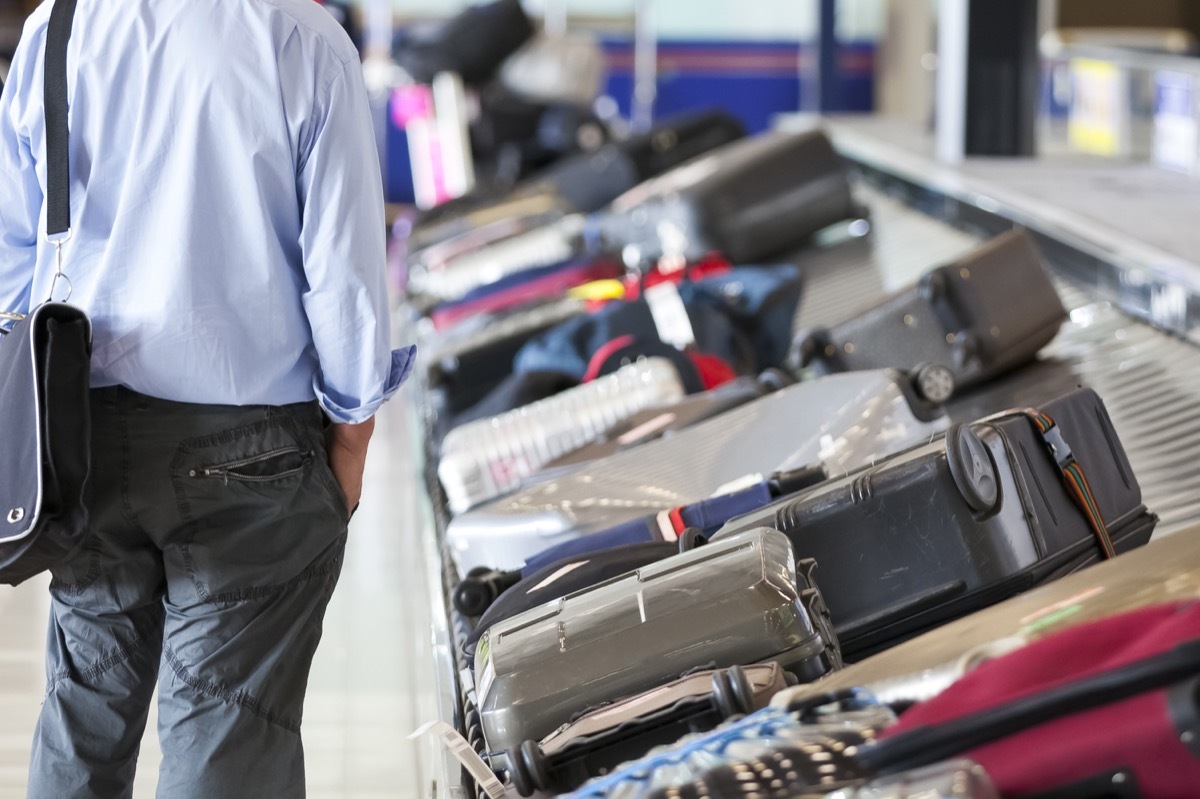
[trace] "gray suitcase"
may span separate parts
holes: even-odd
[[[500,569],[519,569],[528,558],[555,544],[652,514],[698,501],[731,490],[744,481],[757,482],[763,475],[822,463],[829,475],[839,475],[931,438],[948,424],[940,411],[916,398],[909,377],[894,371],[882,370],[835,375],[785,388],[663,438],[634,447],[588,465],[584,470],[547,478],[457,516],[448,524],[444,540],[462,575],[479,566]]]
[[[1147,542],[1158,519],[1142,503],[1140,487],[1101,400],[1091,389],[1080,389],[1035,411],[1011,410],[971,424],[953,426],[944,437],[837,480],[830,480],[728,522],[713,538],[767,525],[787,533],[801,557],[815,558],[822,566],[828,600],[848,659],[858,659],[944,623]],[[1071,479],[1086,483],[1104,528],[1102,535],[1080,508],[1065,478],[1069,470]],[[1038,419],[1052,419],[1053,425],[1041,432]]]
[[[665,256],[676,255],[694,261],[718,251],[734,264],[754,263],[795,249],[813,234],[836,223],[863,215],[853,198],[846,165],[823,132],[817,131],[763,134],[730,144],[638,186],[616,199],[607,211],[596,216],[599,233],[606,250],[623,254],[627,263],[651,263]]]
[[[577,787],[590,778],[644,754],[655,746],[672,743],[684,735],[709,729],[736,715],[744,715],[765,707],[772,697],[784,690],[795,679],[774,662],[696,672],[645,692],[595,709],[564,725],[539,742],[531,740],[522,743],[518,750],[507,755],[512,783],[523,797],[539,790],[557,793]]]
[[[777,531],[763,528],[695,549],[575,593],[495,624],[479,639],[475,659],[475,687],[483,734],[497,770],[511,767],[504,753],[518,748],[525,739],[541,739],[583,710],[646,691],[696,669],[775,661],[804,681],[812,681],[840,665],[840,655],[829,628],[821,595],[810,583],[811,561],[798,571],[789,541]]]
[[[1037,352],[1054,338],[1067,315],[1030,236],[1021,230],[996,237],[957,262],[930,270],[913,288],[895,294],[833,328],[803,331],[797,338],[792,353],[793,361],[820,374],[864,369],[889,368],[918,371],[918,388],[931,400],[944,402],[955,389],[975,384],[1035,358]]]

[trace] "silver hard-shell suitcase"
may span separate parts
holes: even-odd
[[[532,483],[503,498],[477,506],[450,521],[444,539],[462,575],[479,566],[518,570],[528,558],[552,545],[654,513],[698,501],[776,472],[822,463],[830,475],[839,475],[931,438],[948,425],[940,411],[915,397],[908,376],[892,370],[835,375],[787,387],[666,437],[639,445],[589,465],[585,470]]]
[[[525,739],[541,739],[585,709],[646,691],[696,669],[775,661],[804,681],[812,681],[840,664],[840,655],[829,628],[820,594],[810,583],[811,562],[799,573],[789,541],[777,531],[763,528],[689,551],[530,610],[492,626],[479,640],[475,658],[475,688],[482,730],[496,770],[510,767],[502,753],[518,748]]]

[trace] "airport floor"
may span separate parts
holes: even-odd
[[[417,797],[428,759],[422,746],[407,740],[408,733],[435,716],[428,580],[420,531],[427,512],[419,498],[414,419],[409,404],[411,385],[382,411],[369,454],[363,502],[351,525],[345,566],[326,619],[324,637],[314,664],[303,720],[309,794],[314,799],[368,799]],[[14,588],[0,587],[0,799],[24,797],[31,736],[44,690],[43,650],[49,606],[45,577]],[[153,797],[160,759],[153,710],[140,755],[134,799]]]

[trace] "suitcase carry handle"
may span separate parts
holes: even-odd
[[[789,495],[818,484],[826,480],[828,476],[823,465],[814,465],[801,467],[793,470],[777,472],[768,478],[768,486],[773,497],[781,497]]]

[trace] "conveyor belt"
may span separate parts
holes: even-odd
[[[1141,485],[1146,505],[1162,517],[1155,536],[1163,536],[1200,521],[1200,348],[1126,316],[1104,302],[1094,302],[1086,290],[1060,276],[1056,285],[1072,317],[1038,362],[953,402],[950,415],[964,422],[1012,406],[1036,406],[1084,384],[1095,389],[1105,401]],[[830,325],[875,302],[889,291],[911,283],[924,271],[968,252],[980,239],[916,212],[870,186],[859,186],[860,199],[871,208],[872,230],[868,235],[804,253],[797,259],[807,271],[806,290],[797,323],[801,327]],[[1047,260],[1053,271],[1056,265],[1052,254]]]
[[[967,421],[1010,406],[1036,406],[1081,385],[1090,385],[1104,398],[1143,490],[1145,504],[1162,517],[1155,536],[1164,536],[1200,521],[1200,348],[1132,319],[1095,298],[1088,290],[1059,275],[1057,286],[1072,318],[1037,363],[955,400],[949,411],[954,418]],[[806,270],[805,292],[796,326],[830,325],[915,280],[925,270],[962,256],[982,239],[915,210],[872,186],[860,185],[859,198],[870,208],[871,228],[867,235],[836,240],[800,253],[794,260]],[[445,704],[443,718],[469,728],[464,731],[477,749],[483,748],[475,710],[468,698],[457,705]],[[438,796],[482,795],[457,768],[449,768],[438,783]],[[467,623],[451,610],[449,629],[438,630],[439,646],[454,652],[465,638]],[[438,513],[437,529],[429,533],[440,540],[446,517]],[[1057,274],[1059,265],[1049,253],[1048,263]],[[430,485],[439,502],[435,477]]]

